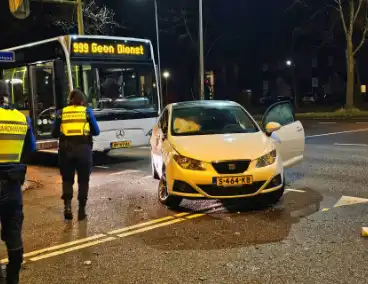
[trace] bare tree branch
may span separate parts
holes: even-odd
[[[341,0],[333,0],[336,2],[338,11],[339,11],[341,20],[342,22],[343,27],[346,37],[348,34],[348,32],[345,20],[345,18],[344,14]]]
[[[102,34],[104,35],[109,34],[117,28],[122,28],[122,26],[114,20],[115,13],[110,8],[109,10],[106,6],[100,7],[96,4],[95,0],[90,0],[88,4],[83,7],[83,11],[85,30],[85,34]],[[77,27],[77,22],[75,18],[75,10],[70,21],[61,20],[54,22],[55,25],[60,27],[64,32],[69,33],[73,29]]]
[[[359,14],[364,0],[357,0],[359,1],[357,10],[355,14],[353,22],[355,23],[356,20]]]

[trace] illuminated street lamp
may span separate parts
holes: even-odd
[[[169,71],[164,71],[162,75],[164,77],[165,81],[165,91],[166,101],[168,97],[168,79],[170,76],[170,75]]]
[[[292,65],[292,61],[291,60],[287,60],[286,63],[287,66],[291,66]]]

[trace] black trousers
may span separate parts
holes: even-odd
[[[75,145],[67,145],[69,146],[60,145],[59,150],[59,163],[60,171],[62,178],[62,190],[63,188],[62,199],[65,201],[71,201],[73,197],[73,189],[75,173],[77,173],[78,179],[78,199],[81,204],[86,204],[88,197],[89,186],[89,182],[93,164],[92,157],[92,147],[88,144],[79,144]]]
[[[1,183],[0,196],[0,211],[1,233],[1,239],[5,242],[8,253],[7,278],[7,283],[18,283],[19,279],[19,274],[23,260],[23,252],[22,229],[23,221],[24,217],[23,212],[21,187],[20,183],[14,182],[10,182],[5,184]]]

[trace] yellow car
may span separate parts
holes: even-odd
[[[184,198],[200,198],[219,199],[246,198],[258,195],[264,197],[269,204],[277,203],[283,194],[285,185],[284,168],[294,166],[303,160],[305,138],[304,129],[301,123],[295,119],[293,109],[289,102],[279,102],[269,107],[264,116],[261,127],[241,105],[230,101],[192,101],[170,104],[164,109],[152,131],[151,142],[152,171],[154,178],[159,179],[158,197],[160,202],[170,207],[178,206]]]

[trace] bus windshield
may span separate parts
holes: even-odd
[[[156,111],[158,110],[158,104],[157,87],[153,65],[147,65],[121,66],[100,64],[96,65],[91,65],[73,65],[72,71],[74,86],[83,89],[86,95],[89,106],[95,109],[101,110],[106,109],[122,109]]]

